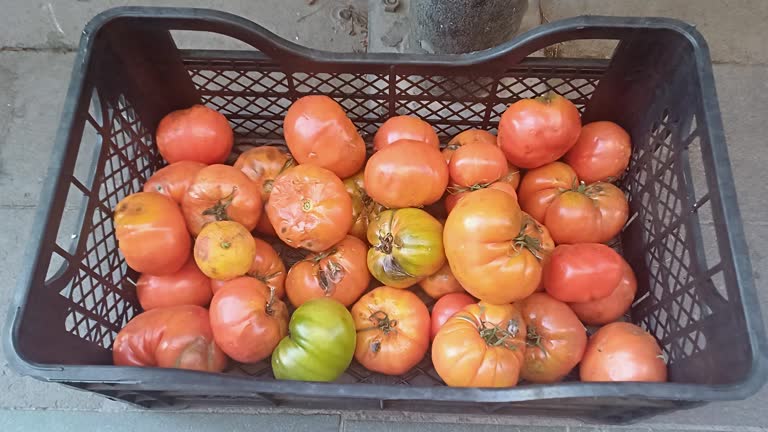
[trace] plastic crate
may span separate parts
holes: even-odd
[[[110,10],[94,18],[83,32],[48,174],[13,304],[5,351],[13,367],[22,374],[87,390],[145,407],[278,406],[308,408],[439,411],[467,414],[570,416],[598,422],[623,422],[719,400],[743,399],[756,392],[766,380],[766,342],[734,188],[706,43],[692,26],[671,19],[582,17],[543,25],[495,49],[463,55],[340,54],[315,51],[285,41],[244,18],[210,10],[131,7]],[[274,381],[268,363],[235,366],[225,374],[112,366],[110,348],[119,329],[140,311],[134,288],[135,277],[117,250],[111,211],[122,197],[141,190],[143,182],[163,164],[154,144],[154,130],[163,114],[202,101],[228,116],[240,144],[275,143],[282,138],[281,122],[290,103],[302,95],[322,93],[339,100],[368,141],[382,121],[395,114],[414,114],[432,123],[443,140],[470,126],[494,131],[504,107],[520,98],[538,96],[552,89],[572,100],[583,113],[584,121],[614,120],[630,132],[635,149],[623,183],[634,219],[621,235],[625,257],[638,275],[639,294],[629,318],[656,335],[669,361],[670,383],[564,383],[500,389],[444,387],[428,359],[400,378],[372,374],[355,363],[335,384]],[[546,46],[578,39],[608,39],[619,41],[611,60],[539,58],[530,55]],[[225,34],[255,47],[253,51],[178,50],[170,30],[189,30]]]

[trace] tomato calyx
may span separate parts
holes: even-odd
[[[344,273],[343,269],[337,262],[328,262],[327,265],[319,270],[317,275],[319,284],[327,297],[332,295],[336,285],[342,280]]]
[[[376,245],[374,245],[375,250],[382,252],[389,255],[393,252],[394,242],[394,237],[391,232],[389,232],[383,236],[379,235],[379,243]]]
[[[397,330],[398,320],[394,319],[390,319],[387,313],[381,310],[377,310],[370,315],[369,319],[374,325],[357,330],[358,333],[373,330],[380,330],[386,335]],[[381,340],[378,338],[372,341],[369,348],[374,353],[378,353],[381,348]]]
[[[548,352],[543,345],[542,341],[542,337],[536,330],[535,326],[529,325],[527,329],[526,340],[526,344],[528,347],[532,347],[540,349],[544,354],[546,356],[548,356]]]
[[[211,207],[204,210],[201,214],[208,216],[214,216],[217,221],[225,221],[230,220],[227,213],[227,209],[232,203],[235,197],[237,191],[237,187],[235,185],[230,193],[230,194],[223,198],[219,200]]]
[[[519,254],[523,249],[527,249],[536,259],[541,260],[543,259],[542,252],[542,243],[540,239],[529,235],[525,233],[526,230],[531,221],[526,218],[521,228],[519,235],[513,240],[512,249],[515,254]],[[537,229],[540,233],[542,231],[537,225]]]
[[[545,94],[541,96],[535,98],[533,99],[537,101],[543,103],[547,105],[551,104],[559,95],[553,91],[550,91]]]
[[[510,319],[507,323],[506,329],[497,324],[484,321],[480,321],[479,333],[487,345],[492,347],[501,346],[510,350],[514,350],[518,349],[515,345],[510,343],[509,340],[515,338],[518,334],[520,330],[519,323],[515,320]]]
[[[463,187],[456,185],[449,186],[446,191],[453,195],[479,190],[489,187],[493,183],[491,182],[487,183],[480,183],[472,185],[468,187]]]

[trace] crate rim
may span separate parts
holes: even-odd
[[[745,399],[759,391],[768,378],[768,348],[734,185],[716,93],[709,52],[705,39],[695,27],[676,18],[581,16],[540,25],[495,48],[464,54],[423,56],[386,53],[335,53],[304,47],[282,38],[248,19],[226,12],[200,8],[144,7],[129,6],[109,9],[95,16],[83,29],[46,177],[23,261],[28,264],[21,270],[12,299],[3,337],[4,350],[10,366],[19,374],[50,382],[116,385],[141,385],[143,391],[155,386],[159,390],[166,390],[171,386],[194,382],[197,388],[218,388],[222,385],[232,385],[241,393],[264,393],[309,396],[326,396],[331,393],[343,397],[390,400],[425,400],[471,402],[520,402],[532,400],[591,397],[621,397],[668,400],[672,391],[678,401],[713,401]],[[278,53],[287,59],[286,64],[305,62],[320,64],[352,65],[429,66],[453,69],[479,65],[495,67],[519,63],[532,52],[558,42],[563,33],[578,34],[576,39],[611,38],[616,30],[651,29],[671,31],[686,38],[693,47],[699,75],[699,90],[702,94],[705,119],[714,159],[714,173],[721,196],[721,205],[738,286],[752,353],[750,373],[741,381],[727,385],[675,383],[589,383],[575,382],[496,389],[490,388],[415,387],[394,385],[346,384],[259,380],[254,378],[182,370],[89,365],[38,364],[27,359],[17,350],[18,334],[23,310],[32,284],[45,276],[34,273],[45,256],[45,242],[55,198],[61,186],[60,178],[69,141],[69,132],[75,123],[94,42],[99,31],[113,22],[133,19],[164,21],[175,24],[178,30],[210,31],[236,38],[267,54]],[[225,24],[232,31],[222,32],[212,29]]]

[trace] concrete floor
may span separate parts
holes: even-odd
[[[3,0],[3,13],[0,17],[0,234],[0,304],[12,294],[28,234],[25,223],[33,218],[74,56],[72,52],[84,23],[94,14],[112,5],[156,3],[97,0],[40,2],[21,0]],[[679,1],[533,1],[531,10],[549,20],[581,13],[595,13],[676,16],[699,24],[713,50],[718,93],[757,286],[764,311],[768,311],[768,254],[763,246],[768,242],[768,212],[765,206],[766,185],[760,174],[768,164],[764,128],[768,105],[768,50],[757,30],[768,17],[767,3],[762,0],[685,2]],[[575,421],[540,418],[506,418],[419,414],[311,412],[279,410],[215,413],[140,413],[126,406],[87,394],[15,375],[0,354],[0,431],[44,429],[82,431],[98,424],[100,430],[262,430],[427,431],[566,430],[582,425]],[[161,4],[202,6],[231,11],[245,16],[290,39],[317,48],[350,51],[361,49],[361,32],[351,35],[347,27],[333,18],[335,9],[350,2],[319,0],[310,8],[305,0],[217,1],[166,1]],[[759,431],[767,425],[768,388],[743,402],[722,403],[656,418],[631,428],[646,430],[688,430]],[[570,55],[605,55],[604,46],[584,44],[562,48]],[[213,46],[229,46],[230,40],[205,41]],[[363,11],[367,2],[358,0],[354,5]],[[5,322],[6,308],[0,308],[0,322]],[[198,40],[185,36],[185,43],[196,44]],[[289,4],[278,10],[276,4]]]

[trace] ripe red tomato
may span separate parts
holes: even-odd
[[[587,302],[607,297],[616,289],[624,273],[624,260],[619,254],[606,245],[595,243],[584,243],[572,245],[558,245],[551,254],[548,263],[543,272],[543,286],[552,297],[564,302]]]
[[[453,292],[440,297],[434,305],[432,310],[431,319],[431,328],[430,337],[432,341],[439,330],[445,323],[451,317],[466,306],[477,302],[474,298],[465,293],[459,292]]]
[[[243,275],[255,278],[266,285],[269,288],[274,290],[278,298],[283,298],[285,294],[286,269],[284,263],[275,250],[270,244],[258,238],[253,237],[255,248],[255,254],[249,270]],[[214,295],[227,281],[222,280],[211,280]]]
[[[435,336],[432,346],[432,360],[436,371],[446,384],[453,387],[511,387],[517,385],[524,359],[526,331],[526,325],[518,308],[511,304],[494,305],[482,302],[468,305],[448,319]]]
[[[484,143],[491,144],[495,146],[497,145],[497,140],[496,136],[486,131],[478,129],[469,129],[464,131],[463,131],[451,139],[442,151],[446,161],[446,163],[450,163],[451,158],[454,152],[464,145],[472,143]]]
[[[393,117],[383,123],[374,136],[374,151],[378,151],[387,146],[393,143],[403,139],[423,142],[435,148],[439,148],[439,138],[430,124],[416,117],[402,115]]]
[[[559,244],[566,243],[604,243],[618,235],[628,219],[629,207],[624,193],[612,184],[600,182],[587,185],[579,182],[572,168],[560,162],[553,163],[528,171],[522,180],[518,193],[521,208],[548,227],[555,242]]]
[[[578,318],[566,304],[555,299],[544,293],[535,293],[518,304],[527,327],[525,359],[521,374],[522,379],[535,383],[552,383],[562,380],[580,361],[584,352],[587,342],[586,330]]]
[[[321,297],[330,297],[336,299],[346,307],[352,305],[368,287],[370,280],[366,259],[368,248],[366,244],[358,238],[348,235],[343,240],[326,251],[309,255],[305,259],[294,264],[288,274],[286,281],[286,290],[288,298],[293,306],[298,307],[310,300]]]
[[[211,280],[200,271],[194,260],[190,258],[187,262],[178,272],[163,276],[155,276],[143,273],[139,278],[136,285],[137,296],[142,307],[145,311],[157,308],[181,305],[190,305],[207,306],[210,302],[212,296],[211,285]]]
[[[211,165],[201,169],[188,189],[182,201],[182,208],[190,232],[195,236],[199,234],[205,224],[215,221],[234,221],[242,224],[249,232],[255,228],[262,212],[261,192],[255,183],[239,170],[227,165]]]
[[[564,161],[573,168],[580,179],[587,183],[602,181],[610,182],[619,178],[628,166],[631,154],[631,144],[629,134],[617,124],[607,121],[600,121],[584,125],[576,143],[564,157]]]
[[[449,263],[445,263],[437,272],[420,281],[419,284],[423,291],[433,299],[438,299],[447,294],[454,293],[463,293],[466,291],[456,279],[450,269]]]
[[[361,169],[365,163],[366,147],[355,126],[338,103],[326,96],[318,95],[311,95],[300,98],[291,105],[283,123],[285,140],[290,152],[299,164],[310,164],[329,170],[341,178],[349,177]]]
[[[295,249],[300,247],[315,252],[320,252],[330,248],[344,238],[352,225],[352,201],[342,181],[331,171],[314,165],[299,165],[286,170],[276,179],[266,208],[269,219],[281,240]]]
[[[440,199],[445,191],[448,184],[448,168],[438,148],[417,141],[407,140],[401,140],[387,146],[375,153],[367,162],[364,175],[364,182],[367,193],[375,201],[389,208],[417,207],[434,203]]]
[[[500,180],[489,185],[479,185],[475,187],[465,188],[457,186],[450,186],[444,201],[446,210],[446,213],[450,213],[461,198],[470,192],[486,188],[491,189],[497,189],[506,192],[517,200],[517,194],[515,188],[512,184]]]
[[[205,308],[194,305],[181,305],[150,310],[135,316],[118,334],[113,345],[113,363],[118,366],[129,366],[175,368],[214,372],[220,372],[226,367],[227,357],[214,341],[208,312]]]
[[[138,272],[156,275],[167,275],[177,272],[189,260],[191,249],[191,239],[179,207],[170,197],[153,192],[141,192],[130,195],[119,202],[114,211],[115,232],[119,249],[124,256],[128,265]]]
[[[212,109],[202,105],[195,105],[190,108],[174,111],[165,116],[160,122],[157,128],[156,134],[158,149],[163,158],[172,164],[181,161],[195,161],[207,164],[223,163],[231,152],[234,140],[234,134],[227,120],[223,115]]]
[[[364,295],[351,309],[357,333],[357,340],[354,358],[367,369],[388,375],[401,375],[416,366],[424,357],[429,346],[430,317],[427,307],[416,295],[409,291],[390,287],[382,286]]]
[[[508,170],[508,164],[502,151],[494,144],[479,142],[466,144],[460,147],[453,153],[449,165],[449,174],[451,182],[461,187],[470,187],[478,185],[487,185],[496,181],[507,174]]]
[[[563,156],[577,141],[581,128],[581,119],[577,108],[567,99],[550,91],[547,95],[534,99],[523,99],[509,106],[502,116],[498,128],[498,143],[509,161],[516,166],[529,169],[539,167],[557,160]]]
[[[569,305],[583,323],[591,325],[603,325],[617,320],[623,316],[630,308],[635,297],[637,289],[637,282],[634,273],[628,263],[624,260],[622,278],[613,292],[606,297],[588,302],[580,303],[570,303]]]
[[[201,162],[189,161],[181,161],[169,165],[155,172],[144,185],[143,192],[156,192],[171,197],[177,204],[181,204],[183,198],[198,172],[207,166]]]
[[[633,324],[624,322],[615,322],[602,327],[594,334],[590,338],[580,366],[580,377],[582,381],[597,382],[611,381],[616,382],[626,381],[637,382],[663,382],[667,380],[667,369],[663,354],[655,338],[641,328]]]
[[[234,360],[245,363],[255,363],[269,356],[288,331],[288,311],[286,305],[263,283],[252,277],[240,277],[225,284],[213,297],[210,307],[210,321],[216,343]]]

